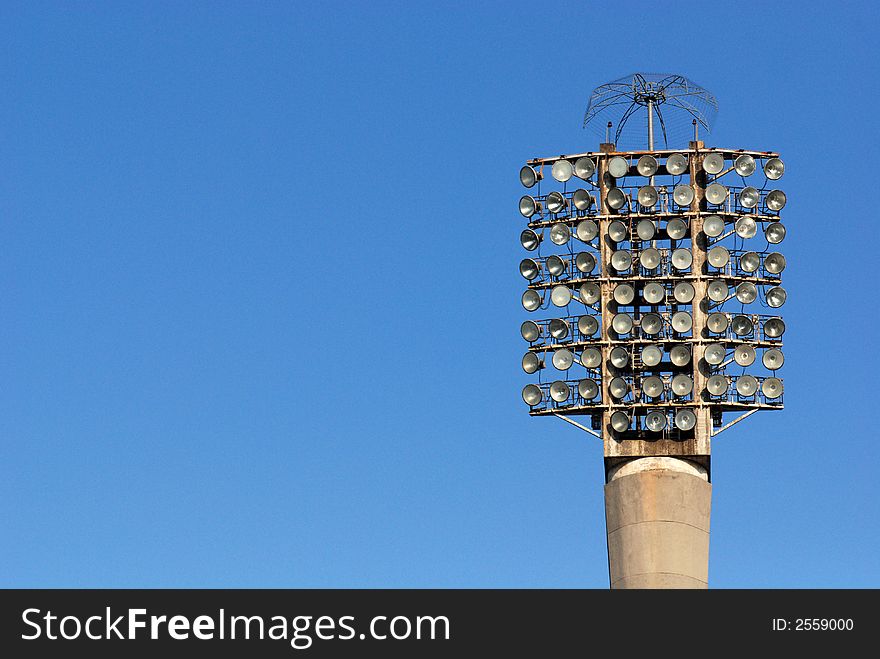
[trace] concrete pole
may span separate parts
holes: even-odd
[[[610,584],[612,589],[670,589],[677,588],[706,589],[708,585],[708,561],[711,488],[705,468],[694,462],[679,458],[663,456],[639,458],[622,463],[610,470],[606,479],[605,498]]]

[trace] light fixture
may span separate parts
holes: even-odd
[[[754,158],[751,156],[746,154],[742,154],[735,159],[734,166],[736,173],[743,177],[749,176],[755,172],[756,168],[756,164]]]
[[[742,375],[737,378],[735,387],[738,395],[745,397],[750,397],[754,396],[758,389],[758,383],[755,377],[747,374],[746,375]]]
[[[727,331],[729,324],[729,320],[727,315],[721,312],[712,312],[707,319],[707,328],[711,333],[718,334],[722,334]]]
[[[552,213],[562,213],[567,207],[568,201],[559,191],[553,191],[548,194],[546,198],[547,209]]]
[[[690,395],[693,390],[693,381],[691,377],[685,374],[678,374],[672,377],[670,384],[670,388],[673,394],[678,397],[684,397]]]
[[[609,392],[611,396],[617,399],[622,399],[629,393],[629,386],[623,378],[619,377],[614,377],[609,383]]]
[[[656,282],[651,282],[646,284],[642,291],[642,294],[645,301],[652,305],[656,305],[665,300],[666,292],[664,286]]]
[[[554,162],[551,169],[551,173],[554,179],[560,182],[566,182],[573,176],[573,167],[571,162],[567,160],[559,160]]]
[[[621,178],[627,175],[629,170],[629,164],[627,160],[620,156],[616,156],[611,158],[608,164],[608,173],[615,178]]]
[[[690,332],[693,326],[693,320],[690,313],[683,311],[675,312],[671,319],[671,324],[674,331],[680,334]]]
[[[555,254],[548,257],[545,262],[545,266],[549,274],[555,277],[559,277],[565,273],[567,265],[567,261]]]
[[[784,164],[782,160],[778,158],[771,158],[764,163],[764,172],[767,178],[771,180],[778,180],[784,175]]]
[[[597,348],[591,347],[584,350],[581,355],[581,364],[586,368],[594,369],[600,367],[602,359],[601,351]]]
[[[640,240],[645,241],[649,241],[654,237],[656,229],[654,222],[648,219],[643,219],[638,222],[636,229],[636,233]]]
[[[613,430],[619,433],[623,432],[629,429],[631,421],[629,416],[625,413],[621,411],[616,411],[611,416],[611,425]]]
[[[690,185],[680,184],[675,187],[673,191],[673,201],[679,206],[688,206],[692,203],[695,196],[694,190]]]
[[[683,174],[688,168],[688,160],[685,155],[678,153],[670,154],[666,161],[666,169],[669,174],[675,176]]]
[[[709,394],[713,396],[720,396],[725,394],[728,389],[728,382],[726,376],[719,374],[708,377],[706,389]]]
[[[681,409],[676,412],[675,417],[675,425],[679,430],[686,431],[693,429],[696,424],[696,416],[690,409]]]
[[[724,230],[725,223],[722,217],[718,215],[710,215],[705,218],[703,225],[703,230],[706,235],[710,237],[719,237]]]
[[[615,368],[622,369],[626,367],[629,363],[629,354],[623,347],[615,347],[610,352],[609,357],[610,361]]]
[[[569,227],[565,224],[560,222],[552,225],[550,229],[550,238],[553,243],[557,245],[564,245],[569,241],[571,233]]]
[[[688,282],[681,282],[676,284],[673,290],[673,296],[676,301],[681,304],[688,304],[694,299],[695,291],[693,285]]]
[[[540,214],[542,205],[529,195],[525,195],[520,198],[519,205],[519,211],[524,217],[529,218],[536,214]]]
[[[522,368],[525,373],[529,374],[533,374],[542,368],[543,368],[543,361],[533,352],[526,352],[522,359]]]
[[[740,267],[744,272],[751,273],[757,271],[760,265],[760,255],[756,252],[745,252],[740,258]]]
[[[596,169],[595,161],[588,157],[582,157],[575,161],[574,168],[574,175],[584,180],[588,180],[594,173]]]
[[[543,301],[542,297],[537,291],[529,289],[522,294],[522,305],[527,311],[532,312],[538,309],[542,305]]]
[[[703,169],[709,174],[714,175],[720,173],[724,167],[724,158],[722,154],[718,153],[708,153],[703,160]]]
[[[646,155],[641,156],[637,162],[636,169],[641,176],[648,177],[652,176],[658,171],[658,163],[655,157],[646,154]]]
[[[710,265],[716,268],[724,268],[729,263],[730,255],[726,247],[720,245],[716,245],[709,250],[707,257],[707,259]]]
[[[582,188],[578,188],[572,195],[572,202],[576,209],[580,211],[586,211],[592,206],[594,199],[592,195],[586,190]]]
[[[661,316],[655,313],[648,313],[641,318],[640,327],[643,333],[649,335],[653,336],[658,334],[662,331],[663,323]]]
[[[675,345],[670,351],[670,360],[674,365],[679,367],[687,365],[691,360],[691,349],[686,345]]]
[[[568,370],[574,364],[574,355],[569,349],[561,349],[554,352],[551,360],[553,365],[557,370],[564,371]]]
[[[690,268],[693,262],[693,258],[691,250],[683,248],[679,248],[674,250],[671,257],[671,261],[674,268],[678,270],[686,270]]]
[[[718,365],[722,363],[726,356],[726,349],[721,343],[714,343],[707,346],[704,352],[704,358],[709,365]]]
[[[762,359],[763,366],[769,370],[774,371],[782,367],[784,363],[784,356],[781,350],[774,348],[764,351]]]
[[[629,270],[632,264],[632,258],[630,252],[625,250],[614,251],[611,260],[611,264],[614,269],[619,272],[623,272]]]
[[[652,270],[658,267],[661,259],[659,251],[654,248],[648,248],[640,252],[639,259],[641,266],[647,270]]]
[[[541,175],[537,173],[535,169],[527,165],[521,168],[519,175],[520,181],[523,186],[527,188],[531,188],[541,179]]]
[[[536,384],[527,384],[522,391],[522,397],[525,403],[531,407],[533,407],[541,403],[543,399],[543,395],[541,390]]]
[[[662,361],[663,350],[657,345],[652,344],[643,347],[641,350],[641,360],[644,365],[650,367],[656,366]]]
[[[615,301],[620,305],[629,305],[634,301],[635,293],[633,287],[627,284],[618,284],[614,290],[613,296]]]
[[[752,334],[754,326],[751,320],[747,317],[743,315],[737,315],[732,319],[730,324],[733,332],[738,336],[747,336]]]
[[[607,194],[607,203],[609,207],[615,210],[618,210],[626,206],[627,198],[624,192],[618,188],[611,188]]]
[[[782,382],[780,379],[773,377],[764,378],[761,388],[762,393],[765,398],[772,400],[780,397],[783,392],[783,387]]]
[[[727,198],[729,193],[727,188],[723,185],[719,183],[712,183],[706,188],[705,195],[707,201],[714,205],[721,205]]]
[[[558,307],[565,307],[570,303],[572,296],[571,289],[563,285],[557,285],[551,289],[551,300],[552,304]]]
[[[785,303],[787,296],[786,291],[781,287],[777,286],[770,289],[766,292],[766,300],[768,305],[772,308],[779,308]]]
[[[579,289],[579,298],[581,302],[587,305],[592,305],[599,301],[601,293],[598,285],[593,283],[583,283]]]
[[[579,381],[578,386],[578,395],[585,400],[590,401],[596,398],[599,393],[599,388],[596,382],[591,379],[584,379]]]
[[[777,252],[773,252],[766,256],[764,262],[765,269],[772,274],[779,274],[785,269],[786,261],[783,255]]]
[[[627,240],[628,232],[626,225],[622,221],[615,220],[610,223],[608,229],[608,235],[611,240],[615,242],[621,242]]]
[[[570,395],[570,390],[567,383],[561,380],[557,380],[550,384],[550,396],[555,402],[560,403],[567,401]]]
[[[581,273],[588,274],[592,272],[596,265],[596,259],[590,252],[581,252],[576,255],[575,262],[576,267]]]
[[[625,313],[617,313],[612,320],[612,329],[619,334],[626,334],[630,332],[633,326],[633,320],[631,316]]]
[[[772,244],[777,244],[782,242],[786,234],[785,226],[779,222],[774,222],[767,225],[765,229],[765,236],[768,242]]]
[[[777,317],[773,317],[766,320],[763,325],[764,336],[773,339],[781,337],[785,331],[785,325],[783,320]]]
[[[785,193],[780,190],[772,190],[767,195],[765,202],[768,209],[772,211],[780,211],[785,206],[787,199]]]
[[[747,239],[753,238],[757,232],[757,223],[750,217],[740,217],[735,224],[735,231],[740,238]]]
[[[596,317],[592,316],[580,316],[577,322],[578,330],[582,337],[589,338],[596,334],[599,326]]]
[[[740,203],[744,208],[751,209],[756,207],[760,200],[760,192],[755,188],[750,186],[744,188],[739,195],[739,199]]]
[[[540,273],[540,264],[534,260],[529,258],[521,260],[519,267],[520,274],[527,280],[531,281],[538,277]]]
[[[550,336],[558,341],[566,339],[569,335],[570,329],[568,322],[563,319],[551,319],[548,326]]]
[[[581,220],[576,227],[576,235],[578,239],[584,242],[588,242],[594,239],[598,234],[598,227],[595,221],[591,220]]]
[[[757,297],[757,289],[755,285],[750,282],[741,282],[736,288],[736,299],[743,304],[748,304],[754,302]]]
[[[668,237],[674,240],[678,240],[682,239],[687,235],[688,229],[688,225],[684,220],[675,218],[669,221],[666,226],[666,230]]]
[[[542,329],[538,324],[533,321],[528,320],[521,323],[521,337],[530,343],[532,343],[542,336]]]
[[[709,299],[715,302],[724,302],[728,297],[729,293],[729,289],[726,282],[720,279],[716,279],[711,281],[708,285],[707,292]]]
[[[534,251],[541,243],[543,236],[530,229],[526,229],[521,232],[520,239],[522,247],[528,251]]]
[[[642,381],[642,391],[648,398],[657,398],[663,394],[664,388],[663,382],[661,378],[657,376],[649,376]]]
[[[734,351],[734,358],[736,363],[740,366],[747,367],[754,363],[755,359],[755,350],[753,346],[746,344],[739,344]]]
[[[645,418],[645,425],[648,430],[654,432],[659,432],[665,429],[667,425],[667,417],[663,412],[655,410],[648,413]]]

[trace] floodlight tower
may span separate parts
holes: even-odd
[[[777,152],[708,147],[697,136],[710,128],[718,106],[712,94],[681,75],[633,74],[594,89],[583,124],[607,135],[597,151],[529,160],[520,171],[520,181],[529,191],[519,200],[519,212],[529,222],[519,241],[532,254],[520,262],[520,274],[528,281],[521,303],[528,312],[546,311],[550,317],[522,322],[520,333],[529,346],[522,359],[522,370],[539,378],[521,390],[531,416],[556,416],[604,441],[606,520],[611,588],[707,588],[712,438],[757,411],[783,408],[781,339],[786,327],[777,310],[787,299],[779,280],[786,261],[776,249],[787,233],[779,215],[786,202],[785,193],[774,187],[785,171]],[[655,149],[656,125],[665,148]],[[646,143],[648,150],[623,150]],[[589,427],[572,419],[589,417]],[[647,115],[645,124],[632,120]]]

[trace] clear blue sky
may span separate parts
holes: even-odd
[[[874,178],[870,153],[837,154],[851,144],[878,149],[877,11],[874,4],[733,3],[258,3],[4,2],[0,13],[0,586],[608,587],[600,443],[558,420],[528,418],[519,390],[530,379],[521,372],[518,170],[526,158],[595,149],[596,139],[580,125],[591,88],[637,70],[681,72],[715,92],[721,107],[711,145],[780,151],[786,161],[787,208],[786,411],[760,414],[718,438],[713,448],[713,500],[710,577],[713,587],[880,586],[878,479],[877,337]]]

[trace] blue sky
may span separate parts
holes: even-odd
[[[711,145],[779,151],[786,162],[786,323],[785,412],[758,414],[714,442],[710,583],[716,587],[880,587],[876,380],[875,231],[869,154],[847,146],[877,145],[877,8],[867,2],[816,6],[799,3],[426,3],[4,3],[0,6],[0,474],[0,586],[88,587],[607,587],[601,444],[557,419],[530,419],[519,395],[529,378],[521,372],[518,169],[527,158],[590,150],[597,141],[580,123],[592,87],[637,70],[681,72],[714,92],[721,105]]]

